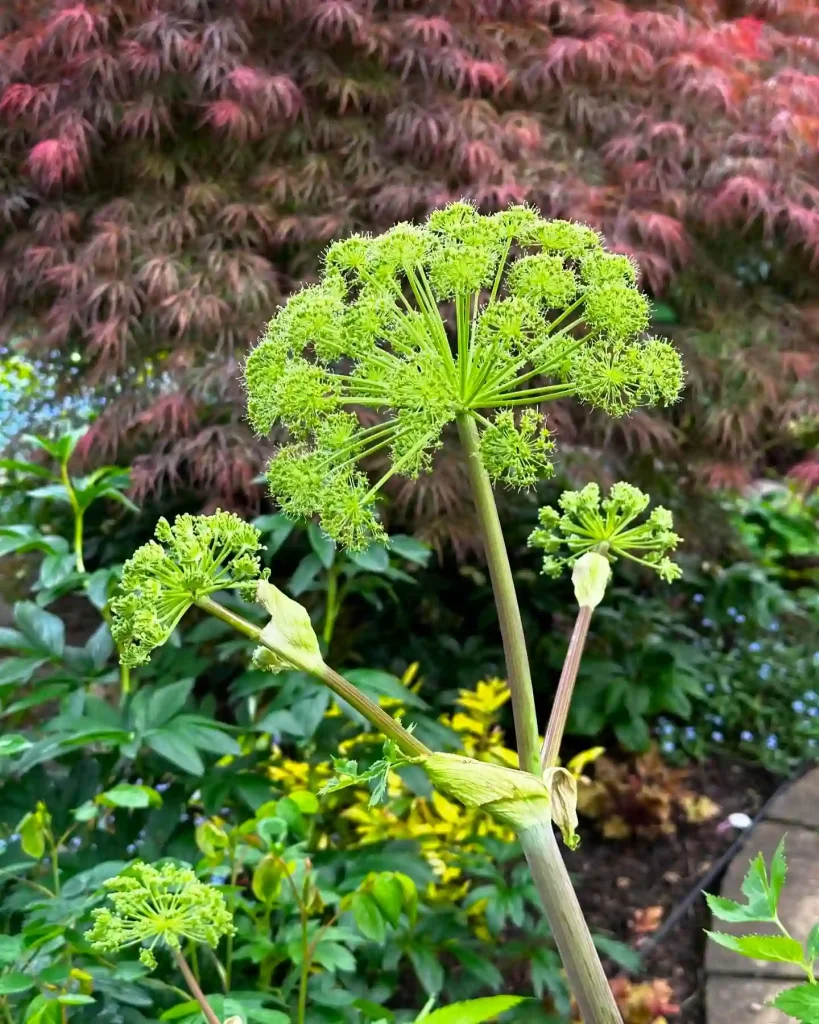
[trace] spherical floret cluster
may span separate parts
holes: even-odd
[[[326,254],[322,280],[292,296],[274,317],[244,366],[250,422],[261,436],[282,425],[291,438],[275,452],[267,474],[272,492],[287,515],[318,518],[327,534],[349,548],[360,548],[383,534],[374,509],[378,492],[393,473],[413,477],[428,469],[446,424],[469,417],[481,434],[480,457],[492,478],[514,487],[529,486],[549,471],[552,442],[537,409],[546,400],[572,395],[619,416],[639,406],[676,401],[684,376],[677,351],[667,342],[643,337],[650,321],[648,299],[637,289],[637,267],[626,257],[606,252],[598,233],[583,225],[545,219],[525,205],[485,217],[467,202],[457,202],[432,213],[424,225],[400,224],[378,237],[354,236],[332,244]],[[361,468],[361,462],[378,453],[389,458],[389,471],[373,483]],[[365,427],[358,417],[364,410],[371,418]]]

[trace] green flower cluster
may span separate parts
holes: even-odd
[[[383,535],[373,507],[378,491],[394,473],[413,478],[428,469],[446,423],[471,416],[481,433],[480,455],[492,479],[524,488],[550,472],[551,441],[542,417],[532,408],[518,417],[516,409],[571,395],[618,416],[642,405],[675,402],[684,377],[678,353],[669,342],[645,337],[650,305],[636,287],[636,268],[628,258],[606,252],[597,233],[584,225],[542,219],[536,210],[521,205],[487,217],[461,201],[431,214],[424,225],[400,224],[378,237],[353,236],[329,246],[322,281],[295,294],[270,322],[258,346],[249,354],[244,371],[250,422],[261,436],[282,424],[291,438],[276,451],[267,473],[272,491],[284,511],[295,518],[319,516],[325,533],[354,550]],[[389,470],[372,485],[359,463],[378,452],[389,456]],[[378,420],[363,426],[358,413],[372,412]]]
[[[200,881],[192,870],[168,864],[157,867],[136,861],[125,872],[106,881],[105,886],[110,892],[114,910],[97,909],[93,911],[94,924],[87,934],[88,941],[100,951],[113,952],[139,944],[143,945],[139,955],[140,960],[152,970],[157,966],[154,949],[159,943],[177,952],[183,939],[216,947],[221,937],[235,933],[231,915],[219,890]]]
[[[165,643],[189,607],[199,598],[221,590],[235,588],[252,600],[259,579],[264,577],[257,554],[261,547],[259,532],[234,514],[218,510],[210,516],[179,515],[172,526],[161,517],[154,532],[158,542],[151,541],[140,547],[124,565],[119,594],[112,603],[112,635],[119,649],[122,665],[134,666],[148,662],[153,649]]]
[[[668,583],[682,576],[682,570],[667,555],[682,539],[672,531],[673,521],[671,512],[659,506],[652,510],[646,521],[636,526],[629,525],[648,507],[650,497],[635,487],[623,481],[611,486],[608,497],[601,501],[599,487],[592,482],[579,491],[564,491],[559,500],[562,513],[550,506],[542,507],[539,512],[540,527],[531,534],[528,545],[544,549],[543,573],[557,577],[565,565],[572,565],[585,553],[594,551],[604,555],[612,562],[621,556],[652,569]],[[569,554],[559,555],[566,548]]]

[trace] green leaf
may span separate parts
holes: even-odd
[[[13,963],[22,952],[23,944],[23,939],[22,935],[10,935],[0,934],[0,964],[6,964]]]
[[[428,995],[436,995],[442,990],[444,983],[444,972],[435,951],[427,946],[416,945],[410,948],[407,953],[417,976],[422,986]]]
[[[63,652],[65,644],[64,625],[61,619],[39,607],[32,602],[18,602],[14,608],[14,618],[17,626],[38,648],[53,656],[59,657]]]
[[[275,554],[293,531],[295,524],[281,513],[263,515],[253,520],[252,525],[264,535],[265,543],[265,549],[269,555]]]
[[[318,799],[315,794],[308,790],[304,789],[300,790],[293,790],[288,793],[288,798],[296,804],[302,814],[311,815],[318,813],[320,807]]]
[[[37,669],[46,663],[46,659],[34,657],[9,657],[0,662],[0,688],[14,684],[22,684],[28,682],[31,677]]]
[[[389,566],[389,556],[387,548],[380,543],[372,542],[367,548],[362,551],[347,553],[347,558],[357,566],[366,571],[378,573],[384,572]]]
[[[525,997],[506,995],[498,995],[451,1004],[434,1011],[430,1014],[418,1020],[426,1024],[480,1024],[493,1020],[499,1015],[513,1008],[523,1002]]]
[[[787,871],[787,864],[785,856],[785,842],[786,836],[783,835],[772,858],[770,872],[770,887],[773,899],[773,904],[774,910],[777,906],[786,877]]]
[[[254,1024],[290,1024],[291,1018],[286,1014],[280,1011],[257,1007],[249,1007],[247,1011],[249,1021],[254,1022]]]
[[[194,683],[194,679],[190,678],[156,689],[151,692],[146,711],[146,721],[149,728],[161,727],[182,710],[192,690]]]
[[[761,853],[751,860],[740,889],[755,909],[764,905],[768,908],[768,912],[772,917],[776,913],[776,904],[769,883],[765,863]]]
[[[819,1019],[819,985],[806,983],[781,991],[773,1001],[772,1006],[780,1010],[784,1013],[808,1024],[815,1024]]]
[[[19,972],[11,972],[0,976],[0,994],[4,995],[20,993],[28,990],[34,987],[34,981],[30,976]]]
[[[20,835],[20,844],[24,853],[36,860],[42,858],[45,852],[45,835],[43,825],[38,815],[31,813],[25,815],[17,828]]]
[[[165,1011],[160,1015],[159,1020],[164,1021],[177,1020],[197,1013],[200,1008],[198,1003],[194,1000],[189,1000],[173,1007]]]
[[[714,917],[727,922],[764,922],[771,921],[774,917],[768,912],[767,901],[764,905],[756,904],[741,904],[730,899],[705,893],[705,898]]]
[[[397,555],[405,560],[425,567],[429,562],[432,552],[429,547],[413,537],[401,534],[389,536],[387,547]]]
[[[354,1000],[353,1006],[361,1012],[363,1016],[369,1020],[377,1022],[380,1024],[393,1024],[395,1017],[394,1013],[386,1007],[363,998]]]
[[[806,943],[806,960],[811,965],[819,956],[819,924],[815,924],[809,934]]]
[[[54,553],[46,556],[41,563],[39,575],[39,583],[42,588],[49,590],[58,587],[67,580],[75,573],[76,561],[75,556],[70,553]]]
[[[57,997],[57,1002],[64,1005],[86,1005],[93,1004],[97,1001],[91,996],[80,993],[67,993]]]
[[[99,795],[97,799],[99,803],[108,806],[137,809],[135,808],[159,807],[163,804],[162,798],[158,791],[148,786],[121,783]]]
[[[146,735],[145,740],[146,744],[158,754],[170,761],[185,772],[194,775],[202,775],[204,771],[204,764],[200,755],[195,747],[190,742],[175,735],[172,728],[167,730],[156,730]]]
[[[336,547],[335,542],[322,531],[319,526],[312,522],[308,524],[307,531],[311,547],[325,569],[330,569],[335,559]]]
[[[13,459],[0,459],[0,469],[8,471],[14,471],[34,475],[44,479],[50,479],[54,476],[49,469],[42,465],[28,461]]]
[[[19,734],[8,734],[4,736],[0,736],[0,757],[6,757],[13,756],[33,746],[25,737]]]
[[[314,582],[316,577],[322,568],[322,563],[316,554],[310,553],[303,558],[292,575],[288,584],[288,589],[295,598],[306,591]]]
[[[648,749],[651,739],[650,732],[646,720],[639,716],[628,721],[618,723],[613,727],[618,740],[626,749],[639,752]]]
[[[34,498],[52,500],[57,500],[67,504],[71,503],[69,492],[62,483],[54,483],[32,489],[28,493],[29,497]]]
[[[380,944],[384,943],[386,936],[385,922],[376,900],[367,892],[355,892],[352,897],[351,906],[352,912],[358,928],[365,937]]]
[[[372,888],[372,895],[384,917],[395,927],[399,924],[400,916],[404,903],[404,888],[394,875],[387,873],[382,873],[375,878]]]
[[[781,935],[766,936],[758,935],[735,936],[723,933],[707,931],[711,939],[724,947],[750,959],[757,959],[770,962],[782,962],[803,965],[803,952],[801,944],[795,939]]]
[[[264,904],[272,904],[279,892],[283,875],[281,858],[272,854],[267,854],[259,862],[254,871],[251,884],[252,890],[257,899]]]
[[[95,669],[99,671],[103,669],[111,657],[114,651],[114,644],[107,622],[102,622],[86,643],[85,650],[91,659]]]

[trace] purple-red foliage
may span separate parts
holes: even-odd
[[[819,412],[819,7],[814,0],[689,0],[675,3],[601,0],[6,0],[0,16],[0,288],[4,334],[29,338],[31,347],[59,361],[79,353],[82,378],[107,390],[112,399],[89,436],[91,454],[110,459],[123,446],[137,457],[137,485],[143,493],[181,482],[217,502],[251,500],[262,450],[242,424],[236,365],[281,297],[315,271],[317,255],[329,240],[354,230],[377,230],[464,195],[487,211],[528,200],[549,216],[580,219],[604,231],[612,247],[638,258],[646,286],[676,323],[662,325],[686,350],[691,386],[675,422],[640,414],[616,425],[568,408],[553,412],[565,444],[613,442],[617,449],[684,459],[694,474],[715,484],[741,484],[771,456],[814,482],[819,473],[787,438],[790,419]],[[425,515],[442,506],[432,487],[416,498]],[[440,480],[457,480],[444,464]]]

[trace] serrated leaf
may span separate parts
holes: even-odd
[[[770,914],[774,915],[776,907],[773,903],[771,890],[769,885],[765,863],[761,853],[758,853],[751,861],[748,869],[741,885],[741,891],[748,899],[750,905],[757,906],[764,903],[768,908]]]
[[[525,997],[508,995],[498,995],[451,1004],[434,1011],[430,1014],[420,1018],[418,1024],[454,1024],[483,1024],[494,1019],[499,1015],[513,1008],[523,1002]]]
[[[785,856],[785,841],[786,837],[783,835],[772,858],[770,872],[770,886],[773,899],[773,908],[776,909],[787,874],[787,862]]]
[[[819,985],[805,983],[785,990],[779,993],[773,1001],[772,1006],[793,1017],[808,1024],[815,1024],[819,1019]]]
[[[781,962],[803,965],[803,952],[801,944],[791,937],[780,935],[767,936],[761,935],[734,936],[729,934],[709,931],[708,936],[720,945],[745,957],[770,962]]]
[[[766,922],[773,919],[768,910],[767,905],[754,907],[750,904],[741,904],[730,899],[705,893],[705,898],[714,917],[727,922]]]

